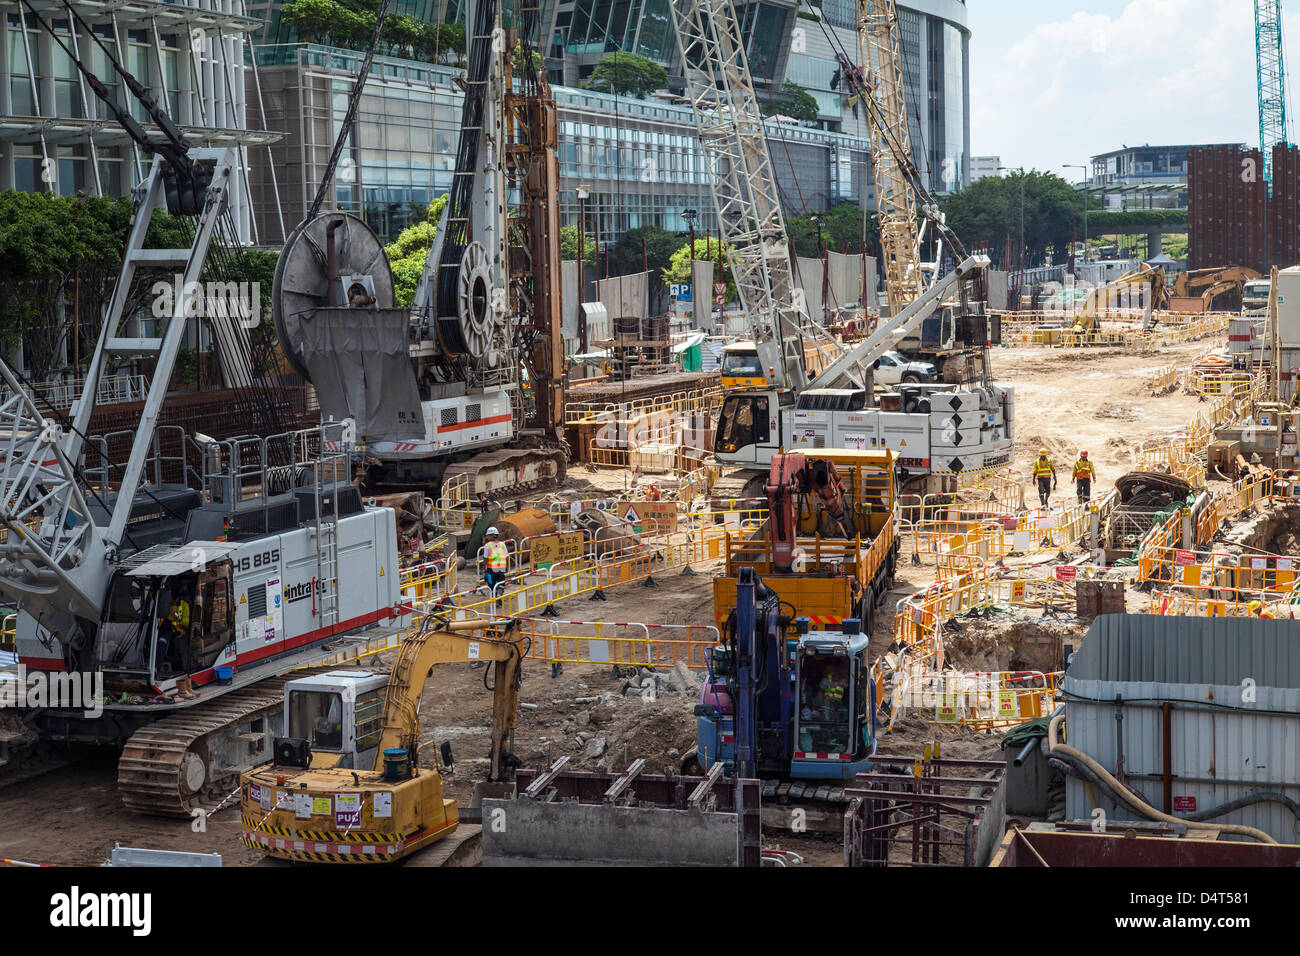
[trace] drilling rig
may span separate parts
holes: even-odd
[[[358,440],[371,468],[366,480],[372,487],[433,489],[463,476],[473,497],[536,487],[563,477],[568,459],[560,444],[562,349],[560,323],[557,128],[555,102],[532,54],[538,19],[535,6],[518,10],[518,29],[504,29],[498,0],[479,0],[467,7],[468,51],[461,130],[452,185],[410,310],[394,306],[391,268],[375,235],[359,218],[328,211],[301,224],[287,243],[277,271],[274,301],[276,325],[289,360],[316,388],[324,415],[357,420]],[[523,51],[521,76],[513,76],[512,50]],[[507,204],[512,189],[520,200],[515,210]]]

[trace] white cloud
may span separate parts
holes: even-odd
[[[1036,24],[1029,18],[999,18],[980,31],[977,14],[972,14],[972,152],[976,155],[997,154],[1005,163],[1061,172],[1063,163],[1084,163],[1089,156],[1126,145],[1258,141],[1253,0],[1132,0],[1114,16],[1082,10]],[[1300,15],[1286,20],[1287,52],[1300,49]],[[1023,22],[1028,30],[1024,36],[1007,35]]]

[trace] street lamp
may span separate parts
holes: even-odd
[[[1087,165],[1071,164],[1063,164],[1063,168],[1077,168],[1084,172],[1083,184],[1085,196],[1084,219],[1084,262],[1087,262],[1088,244],[1089,240],[1088,223],[1088,215],[1089,199]]]
[[[809,221],[815,225],[817,232],[819,252],[823,262],[822,305],[823,311],[827,306],[828,282],[828,258],[822,230],[824,219],[822,214],[814,212],[808,216]]]
[[[997,171],[1018,171],[1020,178],[1020,263],[1020,278],[1022,285],[1024,280],[1025,259],[1024,232],[1024,195],[1025,171],[1023,167],[1010,167],[998,166]]]
[[[581,353],[585,354],[588,350],[588,333],[585,312],[583,308],[583,303],[586,298],[586,273],[584,239],[585,231],[585,203],[591,192],[591,186],[583,184],[577,186],[576,192],[579,204],[578,261],[580,284],[578,300],[578,327]]]
[[[695,226],[698,216],[698,211],[693,208],[687,208],[682,211],[681,216],[687,222],[689,230],[689,237],[690,259],[694,261]]]

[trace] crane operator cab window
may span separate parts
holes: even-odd
[[[721,374],[726,377],[765,378],[762,364],[756,351],[734,352],[728,351],[723,356]]]
[[[159,621],[154,652],[155,674],[159,676],[188,673],[190,661],[190,638],[195,619],[194,613],[195,597],[194,580],[190,575],[166,579],[162,583],[157,607]]]
[[[343,748],[343,702],[340,694],[322,691],[291,691],[290,699],[288,736],[309,740],[313,750],[341,752]]]
[[[157,679],[190,673],[192,662],[190,639],[194,624],[195,579],[193,575],[170,577],[137,576],[119,572],[113,577],[96,638],[95,651],[96,664],[104,672],[106,690],[111,693],[146,691]]]
[[[810,753],[854,753],[856,746],[852,716],[851,658],[843,655],[804,653],[800,655],[797,750]]]
[[[715,451],[731,453],[752,445],[762,445],[768,443],[770,426],[768,399],[766,395],[729,396],[724,403],[720,416]]]

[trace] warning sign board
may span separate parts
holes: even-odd
[[[1177,549],[1175,553],[1175,560],[1177,565],[1184,566],[1189,566],[1196,563],[1195,552],[1188,550]]]
[[[650,533],[670,533],[677,530],[677,507],[675,502],[657,501],[659,502],[645,501],[629,502],[625,501],[619,503],[616,514],[635,525],[640,525],[643,532]]]
[[[1013,602],[1023,601],[1025,597],[1025,582],[1021,581],[1015,581],[1012,585],[1012,591],[1011,596]]]
[[[943,695],[937,705],[935,721],[941,723],[955,723],[957,720],[957,705],[955,696]]]
[[[721,295],[725,293],[726,289],[726,283],[718,282],[714,284],[714,288],[715,294]]]
[[[1197,798],[1194,796],[1181,796],[1175,795],[1173,799],[1173,808],[1175,812],[1196,812],[1197,808]]]
[[[533,539],[530,544],[530,563],[533,568],[546,568],[554,564],[580,557],[584,554],[584,534],[580,531],[543,536]]]
[[[997,714],[999,718],[1013,718],[1018,716],[1018,711],[1015,692],[1010,691],[999,691],[997,702]]]
[[[1077,578],[1078,570],[1077,566],[1067,565],[1062,565],[1055,568],[1055,576],[1058,581],[1065,582],[1073,581]]]

